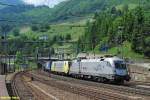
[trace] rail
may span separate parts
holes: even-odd
[[[119,93],[115,93],[111,91],[105,91],[95,88],[90,87],[92,86],[88,86],[84,87],[86,86],[82,84],[82,85],[72,83],[68,82],[64,82],[66,81],[62,82],[62,81],[60,82],[56,81],[55,79],[53,80],[48,80],[41,77],[37,75],[31,74],[30,75],[29,73],[25,75],[28,77],[33,77],[34,79],[35,80],[50,86],[52,86],[66,91],[77,94],[91,98],[95,100],[102,100],[100,99],[109,100],[132,100],[132,98],[130,97],[128,97]]]
[[[16,74],[15,74],[11,83],[12,83],[11,87],[12,85],[13,95],[14,97],[20,100],[33,100],[34,96],[33,95],[29,89],[26,84],[22,79],[22,75],[24,75],[24,72],[20,72]]]
[[[150,96],[150,91],[145,89],[140,89],[136,87],[125,86],[123,85],[124,86],[120,85],[122,86],[118,85],[120,86],[115,85],[100,83],[94,82],[81,80],[77,80],[72,78],[62,76],[56,75],[51,74],[51,77],[56,79],[63,80],[74,83],[83,84],[90,86],[102,87],[103,88],[114,90],[119,91],[123,93],[123,92],[126,93],[136,94],[146,96]],[[39,72],[41,76],[42,75],[48,76],[50,75],[46,75],[46,73],[44,74],[45,73]]]
[[[18,97],[19,97],[19,93],[18,93],[15,81],[16,76],[21,73],[17,73],[17,75],[16,73],[11,81],[11,85],[13,93],[13,96]]]

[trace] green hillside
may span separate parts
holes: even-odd
[[[93,13],[102,11],[107,10],[115,6],[119,9],[121,9],[125,6],[128,5],[130,9],[134,9],[139,3],[139,0],[68,0],[59,4],[53,8],[49,8],[44,6],[39,7],[27,6],[21,6],[5,7],[4,9],[0,9],[0,18],[5,18],[11,20],[20,21],[15,24],[20,24],[19,22],[21,21],[22,23],[21,24],[28,23],[30,24],[35,23],[48,23],[61,21],[65,21],[73,18],[73,19],[77,18],[77,20],[86,16]],[[141,5],[149,5],[149,0],[142,0]],[[11,13],[11,17],[10,15]],[[1,13],[2,12],[4,13]]]
[[[7,37],[10,43],[10,54],[14,54],[20,48],[26,50],[30,50],[26,53],[32,54],[36,52],[37,47],[41,48],[58,47],[65,47],[69,48],[71,47],[75,48],[72,44],[64,43],[64,44],[59,42],[77,42],[76,46],[79,52],[86,52],[84,51],[90,52],[94,49],[96,53],[105,53],[99,49],[101,49],[106,45],[108,45],[108,53],[114,54],[118,53],[118,45],[123,45],[124,49],[124,56],[129,57],[141,58],[145,56],[149,56],[149,50],[150,50],[149,46],[150,42],[149,33],[149,21],[146,20],[150,18],[150,14],[146,12],[149,8],[149,0],[142,0],[139,7],[139,0],[69,0],[59,4],[53,8],[49,8],[44,6],[38,7],[30,6],[32,5],[26,6],[21,5],[14,7],[6,7],[0,10],[0,19],[6,19],[11,21],[2,21],[0,26],[7,26],[6,29],[1,28],[1,33],[5,31],[9,32],[11,34]],[[24,41],[46,41],[42,39],[40,39],[46,36],[48,43],[43,45],[44,44],[24,44]],[[123,27],[121,35],[119,28],[120,26]],[[7,23],[11,26],[8,28]]]
[[[137,59],[141,59],[145,56],[141,54],[139,54],[134,52],[131,47],[132,47],[132,44],[126,41],[125,41],[122,46],[114,47],[110,49],[106,52],[101,52],[99,51],[99,47],[98,45],[95,49],[95,52],[99,54],[108,54],[117,55],[118,54],[118,50],[119,50],[123,53],[119,55],[122,56],[123,54],[123,57],[135,59],[136,58]]]
[[[62,24],[57,24],[48,26],[51,27],[47,30],[43,32],[43,30],[40,30],[40,29],[36,31],[33,31],[32,28],[27,27],[21,28],[20,33],[23,35],[27,36],[29,38],[39,39],[39,37],[41,37],[45,35],[47,35],[49,39],[49,40],[53,40],[54,37],[59,37],[59,36],[64,38],[68,35],[71,35],[71,40],[73,41],[77,41],[80,36],[82,36],[83,33],[85,33],[85,27],[79,26],[75,23],[69,24],[70,23],[66,23]]]
[[[139,0],[70,0],[63,2],[54,7],[55,8],[49,9],[47,7],[46,11],[45,9],[38,8],[28,12],[26,12],[27,16],[29,12],[31,17],[33,15],[31,14],[40,15],[38,16],[42,15],[44,13],[45,13],[45,17],[47,16],[49,19],[46,21],[50,22],[54,22],[61,21],[65,20],[65,21],[70,19],[77,18],[78,21],[78,18],[81,18],[93,13],[102,11],[107,10],[115,6],[119,9],[122,9],[123,7],[128,5],[129,7],[129,9],[133,9],[137,7],[139,4]],[[145,5],[146,4],[148,5],[149,0],[142,0],[141,5]],[[40,12],[37,13],[36,10]],[[41,16],[42,17],[40,18],[44,18],[44,15],[43,17]]]

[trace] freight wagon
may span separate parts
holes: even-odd
[[[51,67],[52,61],[47,61],[44,65],[44,71],[49,72],[51,71]]]

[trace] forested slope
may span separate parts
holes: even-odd
[[[113,7],[117,7],[119,9],[125,6],[126,5],[128,5],[130,9],[134,9],[139,3],[139,0],[68,0],[59,4],[53,8],[49,8],[44,6],[39,7],[35,7],[30,5],[26,6],[20,5],[8,7],[6,7],[2,9],[0,9],[0,18],[4,18],[6,19],[19,21],[31,23],[38,23],[38,22],[42,23],[49,22],[47,23],[54,22],[68,20],[68,19],[84,17],[90,14],[94,14],[93,13],[107,10]],[[16,1],[16,4],[20,4],[20,0],[9,0],[11,1],[3,0],[5,1],[0,1],[2,2],[11,4],[11,2],[13,2],[12,4],[15,4],[15,1]],[[149,0],[142,0],[140,3],[143,5],[148,5]]]
[[[39,38],[46,36],[48,37],[49,44],[45,45],[48,47],[61,46],[64,44],[58,43],[58,41],[77,41],[78,43],[79,52],[83,52],[85,51],[90,52],[94,50],[99,53],[102,52],[103,54],[103,49],[108,49],[109,52],[115,50],[115,55],[116,53],[120,54],[122,49],[118,50],[118,47],[125,46],[125,51],[130,48],[129,52],[139,53],[137,54],[149,57],[150,55],[150,25],[150,17],[149,10],[150,5],[149,0],[69,0],[59,4],[53,8],[49,8],[45,6],[35,7],[30,5],[26,6],[23,5],[7,7],[0,9],[0,20],[4,19],[7,21],[0,21],[1,26],[0,33],[11,33],[8,37],[10,44],[10,54],[14,54],[19,47],[25,49],[25,47],[30,48],[30,51],[26,51],[29,53],[35,52],[37,46],[33,45],[24,44],[23,41],[39,41]],[[85,24],[81,24],[80,19],[84,20]],[[39,45],[39,48],[44,48],[43,45]],[[88,45],[84,46],[81,44],[88,43]],[[90,15],[89,19],[86,17]],[[72,22],[74,19],[74,23]],[[63,22],[63,24],[59,23]],[[128,55],[131,56],[133,55]]]
[[[112,9],[98,13],[95,13],[95,15],[93,19],[94,21],[93,23],[89,23],[88,21],[87,25],[88,27],[85,33],[79,40],[79,44],[86,41],[89,43],[90,43],[88,47],[89,48],[84,48],[84,50],[92,50],[92,48],[96,48],[97,47],[99,51],[103,50],[108,51],[105,49],[110,49],[115,47],[119,47],[119,49],[117,53],[118,54],[122,53],[122,49],[123,49],[121,46],[128,42],[129,45],[131,42],[131,49],[135,52],[140,54],[144,54],[146,56],[150,57],[150,21],[149,19],[150,17],[147,7],[140,6],[136,7],[136,9],[131,10],[130,11],[128,5],[121,10],[117,9],[116,7],[112,7]]]

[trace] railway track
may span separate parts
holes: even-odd
[[[26,79],[25,74],[25,72],[20,72],[16,74],[15,75],[12,80],[11,86],[13,91],[13,96],[18,98],[15,99],[20,100],[48,100],[50,99],[46,97],[46,94],[41,91],[38,90],[37,87],[36,87],[30,84],[32,84],[31,82],[33,81],[26,81],[31,79]]]
[[[11,84],[13,92],[13,95],[19,99],[22,100],[34,100],[34,96],[33,95],[29,90],[29,88],[24,81],[23,82],[22,75],[25,73],[21,72],[19,73],[18,73],[14,76],[12,81]]]
[[[133,100],[131,99],[135,100],[140,98],[134,98],[131,96],[125,95],[120,93],[109,91],[107,89],[107,91],[104,89],[97,89],[96,87],[94,88],[93,86],[89,86],[81,84],[72,83],[67,81],[62,81],[54,79],[50,79],[49,77],[49,79],[45,77],[45,78],[40,76],[40,75],[31,74],[27,73],[26,76],[31,77],[35,78],[33,79],[35,80],[45,84],[48,85],[64,90],[69,92],[77,94],[88,97],[89,98],[96,100]]]
[[[84,84],[89,86],[93,86],[100,87],[113,90],[119,91],[121,93],[126,93],[135,95],[139,95],[146,96],[150,97],[150,90],[148,90],[144,88],[143,89],[141,88],[130,86],[132,87],[128,86],[114,85],[101,83],[93,82],[82,80],[80,80],[68,77],[56,75],[51,74],[51,77],[57,79],[73,83]],[[36,73],[49,77],[49,74],[42,71],[43,72],[39,71]]]
[[[150,86],[150,82],[146,82],[138,81],[131,81],[130,84],[139,85],[145,85]]]

